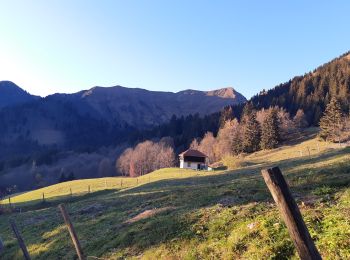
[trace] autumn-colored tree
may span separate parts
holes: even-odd
[[[290,115],[284,108],[277,107],[273,108],[277,111],[278,122],[280,131],[280,134],[281,138],[286,139],[288,135],[289,134],[295,132],[295,126],[293,122],[293,120],[291,120]]]
[[[215,149],[216,141],[215,137],[214,137],[212,132],[207,132],[204,136],[200,143],[198,148],[199,150],[200,151],[208,156],[209,162],[212,163],[217,161],[218,157],[215,153]]]
[[[169,144],[171,143],[169,139],[164,139],[157,143],[150,141],[145,141],[137,145],[134,149],[130,148],[126,149],[116,162],[116,166],[119,172],[124,175],[128,175],[132,177],[140,176],[161,168],[170,167],[174,166],[175,162],[175,156],[173,148]]]
[[[116,163],[116,167],[119,172],[124,176],[125,176],[129,175],[131,159],[133,150],[132,148],[129,148],[125,150],[117,160]]]
[[[216,139],[217,141],[215,145],[215,154],[217,155],[218,159],[221,159],[227,155],[231,155],[234,153],[233,150],[233,145],[235,141],[234,139],[237,135],[236,134],[237,131],[239,131],[239,124],[236,118],[232,120],[228,120],[221,129],[219,129],[218,135]]]
[[[307,123],[306,117],[303,110],[302,109],[298,109],[298,110],[296,114],[293,119],[293,122],[296,128],[300,129],[304,128],[308,126],[308,121]]]
[[[190,149],[199,150],[199,143],[197,138],[194,138],[191,143],[190,145]]]
[[[219,124],[220,128],[224,127],[225,123],[228,121],[232,120],[233,118],[233,111],[231,106],[228,106],[226,107],[222,110],[220,115]]]

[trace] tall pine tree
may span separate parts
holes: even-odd
[[[251,103],[247,103],[243,111],[242,120],[242,147],[244,152],[250,153],[259,150],[260,136],[261,132],[260,131],[260,127],[259,123],[256,119],[256,112],[253,107]]]
[[[342,127],[343,123],[342,121],[342,117],[343,117],[340,105],[338,101],[334,96],[327,105],[324,113],[321,119],[320,120],[320,126],[321,130],[320,133],[320,137],[328,141],[332,141],[333,142],[339,140]]]
[[[270,108],[263,122],[261,130],[261,140],[260,145],[261,149],[271,149],[276,148],[280,141],[280,132],[278,118],[276,109]]]

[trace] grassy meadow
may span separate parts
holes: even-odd
[[[163,169],[139,178],[109,178],[80,180],[59,184],[22,194],[10,200],[23,209],[21,213],[4,214],[0,216],[0,236],[4,242],[5,249],[0,255],[0,259],[22,259],[22,254],[7,223],[9,218],[15,219],[26,243],[33,259],[76,259],[75,252],[57,207],[58,203],[65,202],[81,242],[83,250],[90,259],[297,259],[296,251],[260,174],[261,169],[273,166],[279,166],[284,174],[299,205],[308,228],[321,254],[324,259],[350,259],[350,149],[330,146],[312,137],[306,140],[302,139],[274,150],[257,152],[244,158],[244,167],[232,170],[203,172],[175,169]],[[48,201],[41,203],[43,192]],[[6,207],[7,199],[1,203]],[[89,184],[92,192],[87,192]],[[74,196],[69,196],[71,188]]]

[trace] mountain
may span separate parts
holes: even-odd
[[[78,111],[96,118],[102,118],[112,124],[120,122],[139,128],[147,128],[167,122],[173,115],[180,116],[184,116],[197,113],[202,116],[219,111],[225,106],[243,103],[247,99],[232,88],[227,88],[211,91],[205,91],[187,90],[176,93],[168,92],[152,91],[136,88],[127,88],[119,86],[106,88],[104,87],[95,87],[89,90],[69,95],[65,94],[56,94],[50,97],[55,100],[59,100],[63,102],[70,102],[75,105]]]
[[[134,141],[139,132],[167,122],[175,115],[179,117],[197,113],[201,116],[220,111],[225,106],[244,102],[246,99],[232,88],[228,88],[214,91],[199,91],[189,90],[176,93],[152,91],[115,86],[107,88],[98,87],[72,94],[56,94],[29,102],[3,107],[0,111],[0,138],[0,159],[16,156],[30,156],[32,152],[39,153],[48,149],[92,151],[100,146],[115,145],[129,140]]]
[[[0,81],[0,109],[6,106],[10,106],[28,102],[35,100],[37,100],[39,97],[31,95],[22,89],[12,82],[10,81]]]

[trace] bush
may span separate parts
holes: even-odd
[[[235,169],[243,167],[245,165],[244,161],[244,157],[240,156],[232,156],[226,155],[222,160],[222,162],[227,168],[232,170]]]

